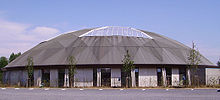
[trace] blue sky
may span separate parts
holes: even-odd
[[[0,0],[0,33],[1,37],[0,42],[0,56],[9,56],[11,52],[23,52],[31,48],[42,41],[50,39],[65,32],[94,27],[107,26],[127,26],[158,33],[190,46],[192,41],[194,41],[202,54],[214,63],[216,63],[220,56],[220,0],[104,0],[54,0]]]

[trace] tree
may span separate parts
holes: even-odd
[[[220,58],[219,61],[218,60],[217,64],[220,68]]]
[[[192,47],[190,51],[190,53],[188,57],[188,62],[189,66],[188,67],[190,71],[190,77],[187,77],[192,79],[190,79],[191,81],[191,85],[194,86],[197,84],[199,87],[199,79],[200,81],[198,74],[198,66],[201,62],[200,57],[201,59],[201,54],[199,52],[197,47],[196,49],[196,46],[194,42],[192,42]]]
[[[131,86],[130,82],[131,84],[131,71],[134,70],[135,66],[134,65],[134,61],[132,61],[130,57],[131,57],[128,50],[126,51],[126,55],[124,55],[124,57],[122,61],[123,65],[122,71],[123,70],[125,72],[126,80],[126,87],[130,87]]]
[[[8,59],[6,57],[2,56],[0,59],[0,81],[2,81],[2,72],[1,68],[5,67],[8,63]]]
[[[8,63],[8,59],[6,57],[2,56],[0,59],[0,68],[1,68],[5,67]]]
[[[69,65],[69,74],[70,82],[69,80],[70,86],[71,87],[73,87],[74,80],[74,76],[76,73],[76,64],[77,62],[74,56],[70,56],[66,59],[68,59]]]
[[[27,59],[28,64],[27,62],[26,68],[28,75],[28,80],[27,78],[28,82],[27,86],[30,87],[32,86],[33,80],[33,75],[34,71],[33,64],[34,66],[33,58],[29,56]]]
[[[9,58],[9,64],[11,62],[21,55],[21,52],[20,52],[16,54],[12,53]]]

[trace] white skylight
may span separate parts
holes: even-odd
[[[143,32],[133,28],[127,27],[110,26],[107,26],[105,27],[97,28],[90,31],[86,33],[79,36],[79,37],[88,36],[127,36],[140,37],[153,39],[152,37]]]

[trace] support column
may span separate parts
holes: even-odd
[[[121,69],[119,68],[111,68],[111,87],[121,87]]]
[[[69,70],[67,69],[65,69],[64,80],[64,87],[69,87]]]
[[[100,87],[101,85],[101,69],[99,68],[97,68],[97,87]]]
[[[179,68],[172,68],[172,86],[179,86],[179,77],[180,79],[179,74]]]
[[[164,68],[162,68],[162,71],[163,83],[164,86],[167,86],[166,75],[166,69]]]
[[[191,77],[190,73],[191,73],[189,68],[187,68],[187,73],[188,85],[191,86]]]
[[[131,83],[132,87],[136,87],[136,83],[135,70],[131,70]]]
[[[56,69],[50,69],[50,87],[58,87],[58,70]]]
[[[35,69],[34,72],[34,86],[38,86],[36,87],[41,86],[42,74],[42,70],[40,69]]]

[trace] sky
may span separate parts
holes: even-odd
[[[13,52],[17,53],[22,51],[22,53],[35,46],[42,41],[48,40],[64,33],[81,29],[105,26],[118,26],[131,27],[148,31],[157,33],[178,41],[186,45],[191,47],[192,41],[196,43],[197,47],[202,54],[215,64],[220,59],[220,0],[0,0],[0,56],[5,56],[7,57]]]

